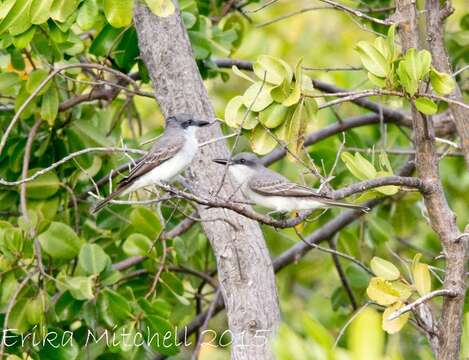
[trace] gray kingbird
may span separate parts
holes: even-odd
[[[264,166],[259,158],[254,153],[239,153],[230,160],[226,159],[214,159],[213,161],[217,163],[229,166],[229,172],[240,185],[241,192],[250,201],[257,205],[279,212],[285,212],[301,210],[313,210],[321,208],[340,207],[358,209],[368,212],[369,208],[333,199],[319,193],[314,189],[292,182],[280,174],[269,169]]]
[[[187,168],[197,153],[198,145],[196,134],[199,128],[210,124],[210,122],[198,119],[188,114],[177,114],[166,119],[166,127],[164,133],[158,138],[150,151],[130,170],[129,174],[120,181],[114,191],[108,196],[96,204],[92,211],[93,213],[98,211],[104,207],[110,200],[117,196],[128,194],[148,185],[157,185],[163,183],[169,182]]]

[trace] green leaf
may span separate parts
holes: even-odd
[[[285,106],[291,106],[297,104],[300,100],[301,96],[302,78],[302,65],[303,59],[301,58],[298,62],[295,69],[295,81],[294,85],[293,90],[288,96],[282,103]]]
[[[45,199],[50,197],[54,195],[58,190],[60,186],[60,181],[54,171],[49,171],[26,184],[27,197],[31,199]],[[41,169],[30,169],[27,176],[31,176],[35,173]]]
[[[160,17],[167,17],[172,15],[175,11],[175,7],[172,1],[173,0],[144,0],[152,12],[156,15]]]
[[[4,0],[0,5],[0,20],[5,18],[13,7],[17,1],[18,0]]]
[[[261,112],[259,114],[259,122],[264,125],[268,128],[275,128],[279,126],[287,120],[287,116],[289,111],[289,108],[277,103],[272,103],[271,105]]]
[[[407,322],[410,316],[410,312],[405,313],[397,318],[393,320],[388,320],[390,315],[404,306],[403,302],[398,302],[385,309],[383,313],[382,320],[382,328],[389,334],[394,334],[400,331]]]
[[[131,24],[132,20],[134,0],[104,0],[103,5],[104,13],[108,21],[112,26],[116,28],[125,27]]]
[[[26,304],[27,310],[27,319],[30,325],[38,324],[42,324],[44,322],[49,300],[48,295],[44,290],[40,290],[37,296],[34,298],[29,299],[27,305]]]
[[[31,25],[29,14],[31,3],[32,0],[16,0],[6,16],[0,23],[0,34],[1,34],[8,30],[11,35],[17,35],[22,33],[26,31]],[[8,7],[10,6],[10,3],[7,3]]]
[[[360,267],[356,264],[353,263],[349,264],[345,270],[345,273],[350,282],[351,287],[355,290],[363,291],[368,286],[369,280],[370,275],[366,272]]]
[[[86,274],[91,275],[98,274],[102,272],[110,261],[109,257],[99,245],[95,244],[86,244],[81,247],[78,259],[80,266],[85,270]]]
[[[387,77],[390,71],[390,64],[386,59],[385,55],[378,50],[374,45],[364,41],[358,42],[357,49],[362,63],[366,70],[378,77],[383,78]]]
[[[33,26],[28,29],[28,30],[21,34],[14,37],[13,40],[13,45],[18,49],[23,49],[27,47],[30,43],[34,36],[37,27]]]
[[[430,72],[430,81],[433,88],[438,94],[443,95],[450,94],[454,91],[455,87],[455,82],[452,77],[448,74],[443,72],[438,72],[436,69],[432,68]]]
[[[289,65],[281,59],[268,55],[261,55],[253,65],[254,72],[259,79],[263,81],[265,73],[265,81],[272,84],[276,85],[280,85],[285,80],[290,83],[293,77],[293,73]]]
[[[178,345],[174,342],[169,342],[165,345],[162,341],[158,341],[158,339],[162,339],[168,334],[172,334],[170,338],[174,338],[175,334],[174,335],[175,329],[166,319],[156,315],[146,315],[144,318],[144,323],[141,330],[146,332],[148,328],[150,333],[156,336],[149,338],[149,345],[157,352],[167,356],[171,356],[177,354],[179,351]]]
[[[53,0],[32,0],[32,2],[30,10],[30,19],[32,24],[40,24],[44,23],[49,19],[50,15],[50,10]]]
[[[393,61],[397,58],[397,53],[395,43],[395,37],[396,25],[394,24],[389,27],[387,35],[387,41],[389,52],[389,56],[388,60],[392,62]]]
[[[404,89],[412,96],[416,93],[420,82],[430,70],[431,59],[431,55],[427,50],[416,51],[413,47],[406,52],[403,58],[399,63],[397,70],[397,74]]]
[[[93,29],[94,26],[99,16],[99,8],[96,0],[85,0],[81,6],[78,11],[77,19],[77,23],[83,31],[87,31]]]
[[[65,289],[68,290],[73,297],[78,300],[90,300],[94,298],[93,289],[94,282],[93,281],[93,277],[76,276],[74,277],[68,277],[64,279]]]
[[[26,332],[30,326],[27,319],[27,309],[28,311],[27,302],[28,301],[25,297],[16,302],[11,311],[9,315],[7,327],[11,332],[19,334]]]
[[[375,275],[389,281],[396,280],[400,277],[400,273],[398,269],[395,265],[388,261],[381,258],[374,256],[370,262],[370,266]]]
[[[112,56],[120,70],[128,73],[136,63],[139,56],[138,41],[136,30],[132,28],[126,31],[123,35],[120,40],[115,47],[113,53],[112,51]]]
[[[79,352],[79,347],[76,341],[73,336],[70,336],[70,333],[65,332],[61,329],[57,328],[50,328],[46,329],[48,334],[54,334],[54,336],[49,336],[43,340],[47,339],[47,341],[44,341],[44,345],[37,354],[40,359],[63,360],[76,360],[78,356]]]
[[[125,241],[123,245],[123,250],[126,255],[131,256],[146,256],[150,255],[150,251],[153,245],[151,240],[146,236],[142,234],[134,233],[129,236]]]
[[[380,277],[373,277],[370,281],[366,291],[369,298],[379,304],[385,306],[390,305],[400,300],[400,293],[393,287],[391,283]]]
[[[99,293],[98,298],[98,310],[102,319],[107,325],[111,327],[121,323],[128,319],[131,315],[131,310],[130,305],[128,300],[118,293],[108,288],[105,288]]]
[[[38,238],[42,248],[45,252],[53,258],[66,260],[71,259],[77,255],[84,241],[78,237],[74,230],[64,223],[56,222],[51,222],[51,223],[47,230],[39,235]]]
[[[90,47],[90,53],[97,56],[106,57],[111,53],[112,47],[115,47],[117,44],[117,37],[121,36],[123,29],[117,29],[108,24],[100,31],[100,32],[96,37],[92,43]]]
[[[29,94],[33,93],[40,84],[45,80],[48,75],[47,71],[43,69],[36,69],[31,72],[28,79],[26,83],[26,89],[29,93]],[[38,95],[41,95],[45,93],[50,86],[51,85],[51,81],[50,81],[39,91]]]
[[[347,168],[352,174],[352,175],[361,180],[372,179],[376,177],[376,171],[371,163],[360,155],[357,151],[353,157],[349,152],[344,152],[341,154],[341,158]]]
[[[161,230],[161,225],[159,220],[154,211],[152,211],[145,207],[137,207],[130,213],[130,220],[136,232],[141,233],[145,235],[151,239],[155,238]]]
[[[427,75],[430,70],[430,66],[432,61],[432,57],[430,52],[426,50],[421,50],[417,53],[418,75],[418,79],[422,79]]]
[[[436,103],[430,99],[429,99],[425,97],[418,97],[420,98],[416,98],[415,103],[416,108],[422,113],[428,115],[432,115],[436,113],[438,109],[438,107]]]
[[[14,72],[7,72],[5,73],[0,73],[0,94],[2,94],[9,95],[13,93],[13,88],[20,84],[21,80],[18,74]]]
[[[242,97],[244,106],[252,111],[258,112],[263,110],[271,104],[273,100],[270,94],[271,86],[265,83],[260,82],[256,82],[247,89]]]
[[[47,121],[50,126],[53,126],[58,113],[59,104],[59,100],[58,93],[55,86],[51,86],[45,93],[42,98],[41,111],[40,113],[42,118]]]
[[[384,78],[378,77],[374,75],[370,72],[368,72],[367,75],[370,82],[379,87],[382,88],[386,87],[386,79]]]
[[[278,144],[274,138],[272,134],[270,134],[265,130],[263,126],[259,125],[254,128],[251,134],[250,139],[252,150],[256,153],[260,155],[264,155],[272,151]]]
[[[79,1],[77,0],[54,0],[51,6],[50,13],[50,17],[53,19],[63,23],[74,13],[78,5]]]

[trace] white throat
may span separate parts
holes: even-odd
[[[239,184],[243,184],[247,182],[255,175],[256,171],[256,170],[250,167],[244,165],[236,164],[235,165],[231,165],[229,168],[230,173]]]

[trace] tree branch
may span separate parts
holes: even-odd
[[[453,297],[445,297],[442,313],[442,318],[437,336],[433,333],[427,333],[433,350],[438,360],[453,360],[459,358],[460,346],[460,340],[462,332],[462,321],[464,298],[466,288],[467,250],[467,241],[461,238],[461,233],[456,225],[455,216],[447,202],[439,175],[438,164],[438,157],[435,147],[435,135],[432,117],[424,117],[412,104],[412,121],[414,132],[414,140],[416,151],[416,169],[421,180],[431,189],[423,194],[430,224],[439,237],[446,257],[446,272],[443,288],[460,295]],[[407,0],[396,0],[397,15],[407,20],[399,25],[399,32],[404,52],[410,48],[419,49],[419,34],[415,2]],[[424,92],[424,85],[422,85],[419,92]]]
[[[453,291],[445,289],[441,289],[429,293],[422,297],[407,305],[392,313],[387,319],[389,321],[396,319],[400,316],[410,311],[413,311],[422,304],[438,296],[448,296],[453,297],[459,295]]]

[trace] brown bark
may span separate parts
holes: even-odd
[[[229,327],[233,335],[232,359],[274,359],[268,339],[274,334],[279,318],[279,313],[275,281],[271,259],[258,224],[229,210],[198,206],[198,213],[203,220],[202,225],[216,255],[220,284],[227,311]],[[166,18],[157,17],[150,12],[146,5],[136,2],[134,20],[138,35],[141,55],[147,66],[154,86],[156,98],[164,115],[185,112],[214,121],[215,115],[194,59],[188,36],[178,13]],[[213,192],[217,190],[222,179],[223,168],[211,162],[211,158],[229,156],[226,144],[220,141],[202,148],[190,168],[189,184],[193,192]],[[223,136],[217,123],[200,131],[200,142]],[[219,194],[223,197],[230,195],[235,189],[232,183],[227,179]]]
[[[426,18],[427,22],[427,35],[430,51],[432,54],[433,66],[439,71],[453,74],[444,42],[444,14],[447,9],[440,9],[440,0],[426,0],[426,6],[427,14]],[[469,110],[456,104],[452,103],[448,105],[451,112],[461,141],[461,146],[467,167],[469,171]],[[459,101],[464,102],[461,92],[457,84],[456,85],[454,92],[450,97]]]
[[[412,106],[412,119],[414,134],[414,142],[416,150],[416,167],[418,175],[428,188],[423,194],[431,227],[439,235],[446,261],[446,273],[443,287],[458,294],[454,297],[445,297],[440,321],[436,334],[429,334],[431,345],[438,360],[453,360],[458,359],[460,350],[460,340],[462,332],[462,315],[466,286],[466,274],[467,250],[465,238],[463,238],[456,224],[455,217],[447,202],[439,175],[438,162],[438,157],[435,147],[433,121],[432,117],[426,117],[419,113],[415,106]],[[398,14],[397,18],[401,20],[399,32],[402,41],[403,51],[412,48],[419,48],[419,37],[415,4],[412,0],[396,0]]]

